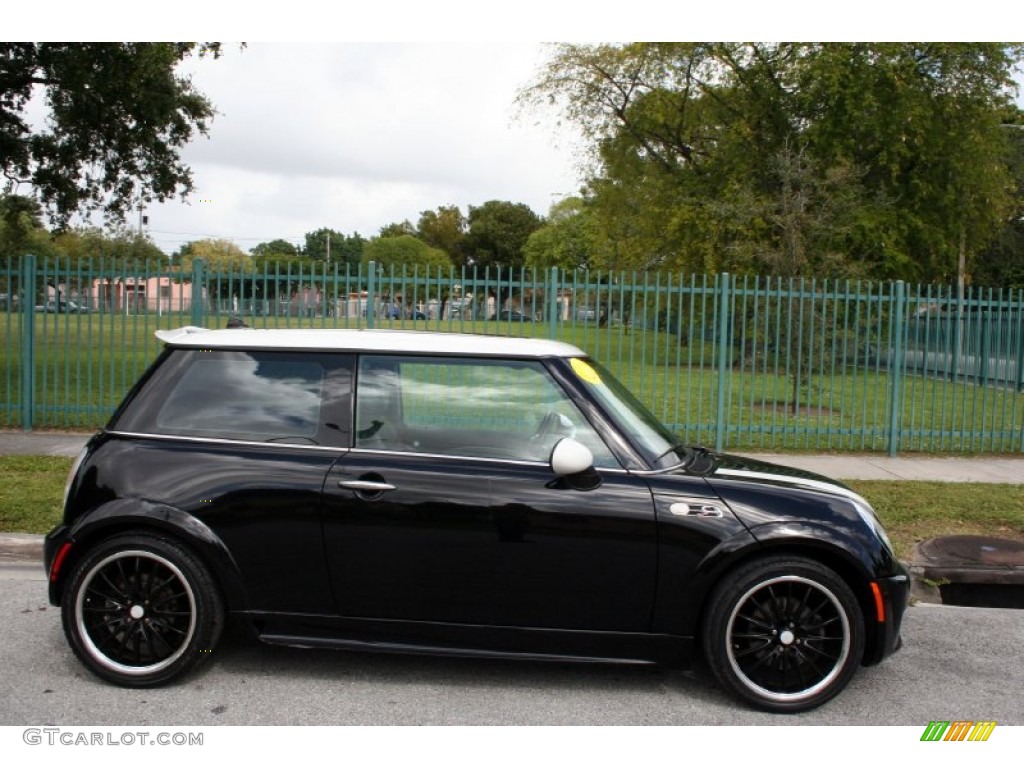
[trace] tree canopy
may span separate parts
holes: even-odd
[[[507,269],[522,267],[525,262],[524,247],[529,236],[543,225],[543,220],[525,204],[505,201],[491,200],[478,207],[469,206],[468,231],[463,241],[463,249],[467,264],[482,267],[499,267]]]
[[[197,259],[202,259],[206,269],[212,272],[232,272],[239,273],[255,271],[255,265],[252,257],[238,246],[229,240],[212,238],[190,242],[181,248],[177,258],[184,273],[191,272],[193,263]]]
[[[451,266],[451,261],[447,255],[439,249],[431,247],[413,235],[404,234],[397,236],[384,236],[370,239],[364,248],[362,257],[364,266],[372,261],[386,270],[400,271],[403,267],[410,273],[417,267],[446,268]]]
[[[1013,70],[1024,56],[1022,47],[997,43],[644,43],[621,45],[561,45],[522,99],[526,104],[557,104],[582,130],[593,151],[586,194],[613,267],[753,271],[781,274],[863,273],[876,277],[947,279],[955,274],[958,252],[978,253],[1004,229],[1014,208],[1014,184],[1006,162],[1008,138],[1002,125],[1015,114]]]
[[[260,243],[250,249],[251,257],[264,261],[288,261],[299,257],[299,250],[294,244],[283,239],[278,238],[272,240]]]
[[[464,264],[463,249],[466,234],[468,230],[468,221],[457,205],[440,206],[435,210],[428,210],[421,213],[416,230],[416,236],[431,246],[442,250],[457,264]]]
[[[45,256],[52,250],[49,234],[41,222],[42,212],[38,202],[33,199],[18,195],[1,195],[0,200],[0,259],[32,253]]]
[[[65,224],[75,211],[103,209],[112,219],[120,219],[135,206],[185,195],[193,189],[191,170],[182,162],[179,152],[197,133],[206,135],[215,109],[186,76],[177,75],[176,68],[188,56],[220,55],[219,43],[8,43],[0,43],[0,159],[8,193],[28,184],[56,222]],[[49,116],[43,127],[32,126],[25,111],[35,95],[42,94]]]
[[[137,232],[124,229],[105,232],[95,227],[85,227],[64,230],[53,236],[53,247],[59,257],[74,263],[86,264],[93,263],[98,265],[101,260],[126,260],[138,262],[150,262],[156,265],[166,264],[168,258],[152,241]]]
[[[357,231],[350,236],[329,228],[323,227],[316,230],[306,233],[302,256],[310,260],[355,268],[359,265],[365,245],[367,241]]]
[[[82,227],[65,229],[55,232],[48,231],[42,221],[43,212],[38,202],[32,198],[16,195],[0,195],[0,259],[23,256],[29,253],[44,259],[60,259],[62,263],[81,264],[98,263],[102,260],[120,260],[149,261],[159,264],[166,262],[167,257],[147,236],[126,228],[112,228],[105,231],[94,227]]]
[[[566,270],[581,270],[603,267],[602,245],[598,237],[593,214],[583,199],[578,197],[570,197],[552,204],[546,223],[530,234],[523,248],[526,266],[536,268],[557,267]]]

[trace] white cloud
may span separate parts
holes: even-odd
[[[225,236],[248,248],[274,236],[295,241],[304,233],[323,226],[370,235],[389,222],[408,218],[415,221],[423,210],[453,203],[465,208],[494,198],[526,203],[543,215],[554,197],[574,192],[578,185],[574,167],[572,134],[556,134],[551,121],[515,118],[515,93],[535,74],[543,49],[535,44],[435,44],[259,44],[238,52],[230,47],[222,59],[196,62],[189,67],[196,86],[210,97],[220,113],[212,124],[210,139],[197,139],[182,153],[195,174],[196,190],[189,205],[172,203],[150,209],[150,234],[168,252],[195,235]]]

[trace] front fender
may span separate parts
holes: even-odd
[[[851,588],[861,607],[865,622],[866,642],[863,660],[864,665],[875,664],[899,648],[900,640],[899,631],[909,591],[909,578],[904,568],[880,541],[866,535],[853,535],[848,530],[815,523],[776,522],[762,525],[750,530],[758,541],[760,551],[767,554],[786,553],[812,558],[835,571]]]
[[[849,582],[851,577],[862,583],[894,575],[899,572],[896,562],[885,546],[876,537],[865,535],[864,531],[811,521],[773,521],[749,529],[766,554],[772,554],[773,550],[788,549],[814,557],[838,571],[844,571]],[[851,587],[857,589],[857,584],[851,583]]]

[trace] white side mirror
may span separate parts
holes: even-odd
[[[552,452],[550,462],[552,471],[558,476],[574,475],[585,471],[591,468],[594,460],[592,452],[583,444],[572,438],[563,438],[555,446]]]

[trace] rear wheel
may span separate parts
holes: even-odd
[[[792,557],[776,557],[753,562],[732,573],[715,589],[701,635],[706,658],[717,679],[726,689],[762,709],[780,712],[795,712],[814,708],[835,696],[849,683],[861,661],[864,645],[863,617],[856,599],[847,584],[831,570],[814,561]]]
[[[223,628],[223,607],[221,597],[207,569],[190,551],[173,540],[155,535],[141,533],[120,535],[93,548],[76,567],[61,602],[65,634],[77,656],[99,677],[123,686],[140,687],[161,684],[185,673],[211,654]]]

